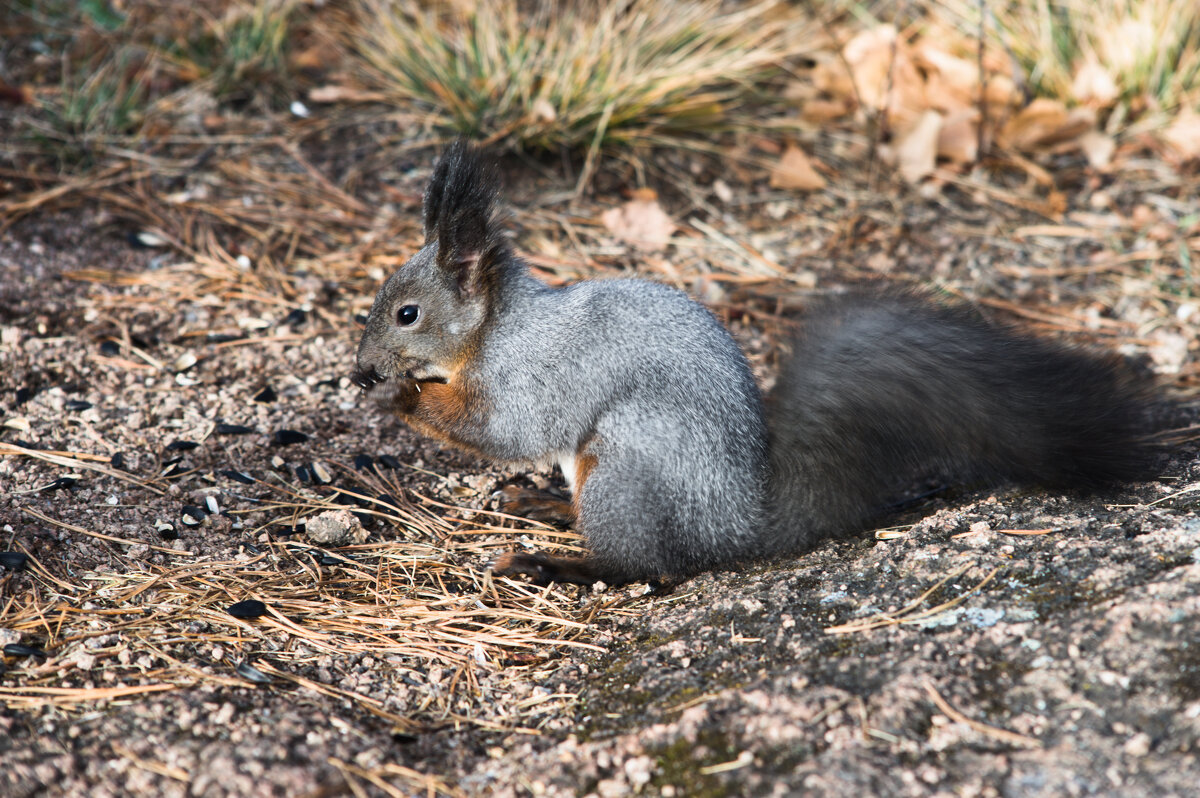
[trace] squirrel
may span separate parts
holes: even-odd
[[[905,480],[931,473],[1062,488],[1090,489],[1151,475],[1156,450],[1144,434],[1152,398],[1147,382],[1116,355],[1101,356],[994,325],[966,307],[943,305],[917,294],[892,292],[832,300],[808,315],[772,392],[763,399],[742,350],[710,311],[673,287],[638,279],[595,279],[554,288],[536,278],[512,249],[497,214],[498,182],[495,168],[475,146],[461,140],[448,147],[437,164],[423,199],[424,246],[378,290],[359,344],[354,381],[383,407],[430,436],[502,464],[559,464],[573,496],[569,508],[589,552],[576,558],[533,552],[505,552],[491,564],[495,575],[526,576],[535,582],[673,584],[707,570],[803,551],[824,539],[860,531]]]

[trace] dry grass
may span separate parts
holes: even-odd
[[[1172,110],[1200,103],[1200,6],[1189,0],[1012,0],[985,4],[990,16],[988,26],[995,27],[1004,47],[1014,55],[1037,94],[1070,101],[1076,94],[1073,88],[1081,69],[1090,62],[1099,65],[1114,79],[1126,114],[1133,116],[1146,111]],[[978,31],[979,3],[956,0],[939,0],[938,4],[974,34]]]
[[[374,83],[393,101],[426,105],[439,127],[493,142],[550,150],[664,141],[736,127],[745,105],[788,59],[812,45],[808,19],[782,3],[768,2],[731,7],[718,2],[677,2],[673,0],[637,0],[631,3],[558,3],[542,0],[531,6],[513,0],[430,7],[402,0],[359,0],[360,13],[369,23],[350,33],[348,44],[365,60]]]
[[[260,680],[287,683],[350,701],[405,732],[455,722],[479,723],[496,729],[522,730],[522,704],[503,717],[481,712],[479,675],[550,663],[562,648],[601,650],[584,639],[589,615],[607,609],[602,601],[581,612],[578,602],[561,593],[509,580],[496,581],[470,564],[485,561],[514,532],[511,519],[484,513],[469,521],[449,519],[446,506],[402,490],[378,477],[363,477],[348,493],[361,501],[355,509],[386,521],[393,529],[382,543],[367,543],[326,550],[280,535],[314,513],[343,507],[316,493],[266,481],[246,490],[262,494],[254,509],[234,513],[259,526],[253,540],[236,558],[222,560],[164,547],[151,547],[175,558],[170,565],[144,565],[136,557],[121,557],[123,568],[64,575],[29,550],[30,588],[14,594],[0,580],[0,627],[38,641],[48,658],[28,661],[17,684],[0,688],[0,702],[12,708],[68,707],[207,683],[245,685]],[[386,689],[396,700],[387,704],[371,693],[304,677],[304,671],[364,657],[387,664],[382,681],[404,674],[417,691]],[[140,542],[106,535],[27,510],[33,520],[104,542],[127,546]],[[248,598],[264,602],[267,614],[252,620],[234,618],[227,608]],[[526,524],[527,533],[551,534],[540,546],[570,550],[576,536]],[[385,489],[410,498],[388,503],[370,498]]]

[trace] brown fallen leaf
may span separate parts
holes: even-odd
[[[1079,144],[1090,165],[1097,169],[1103,169],[1110,164],[1116,149],[1116,142],[1112,137],[1097,130],[1093,129],[1087,131],[1079,137]]]
[[[980,114],[977,109],[969,108],[947,114],[943,119],[937,142],[937,155],[955,163],[972,163],[978,158],[978,135]]]
[[[1047,98],[1037,98],[1006,123],[1001,132],[1000,138],[1003,144],[1017,150],[1024,151],[1061,144],[1077,138],[1095,127],[1096,115],[1094,110],[1087,108],[1077,108],[1068,110],[1062,102]]]
[[[935,170],[940,135],[944,118],[937,111],[927,110],[921,116],[917,123],[897,139],[895,150],[898,170],[907,182],[917,183]]]
[[[1181,160],[1185,161],[1200,158],[1200,114],[1190,109],[1185,109],[1178,114],[1175,119],[1161,134],[1162,139]]]
[[[815,169],[810,158],[797,146],[789,144],[787,148],[771,172],[769,183],[772,188],[793,189],[808,191],[819,190],[826,186],[827,182]]]
[[[601,221],[608,230],[619,239],[647,252],[665,248],[677,227],[658,203],[656,193],[651,189],[638,189],[631,200],[619,207],[611,208],[602,214]]]

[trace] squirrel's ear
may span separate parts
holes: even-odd
[[[427,241],[438,240],[437,264],[454,277],[460,291],[466,297],[482,290],[490,267],[505,255],[506,243],[495,217],[495,206],[498,192],[496,172],[475,147],[460,138],[448,148],[438,163],[424,197],[424,230]]]

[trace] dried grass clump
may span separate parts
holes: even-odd
[[[358,0],[362,29],[354,31],[347,44],[362,58],[372,81],[397,103],[423,103],[433,112],[435,125],[483,139],[542,149],[597,147],[604,144],[653,141],[736,127],[736,113],[764,82],[776,74],[785,59],[804,50],[808,20],[784,4],[768,2],[730,9],[720,2],[682,2],[678,0],[634,0],[628,3],[519,3],[515,0],[476,3],[470,8],[428,8],[408,0]]]
[[[1119,98],[1131,112],[1160,109],[1171,110],[1200,102],[1200,4],[1190,0],[1047,0],[1012,0],[988,5],[988,27],[998,26],[1003,42],[1022,67],[1038,95],[1084,102]],[[967,23],[969,31],[978,32],[979,4],[971,0],[942,0],[942,6]]]

